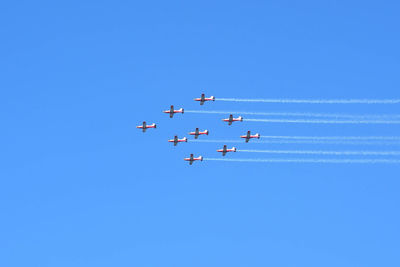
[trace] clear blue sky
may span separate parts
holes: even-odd
[[[188,109],[201,108],[192,99],[202,92],[219,97],[276,98],[400,98],[400,22],[398,1],[41,1],[9,1],[1,4],[0,19],[0,91],[0,163],[0,265],[9,267],[84,266],[198,267],[211,266],[302,266],[307,267],[400,266],[399,165],[266,164],[262,163],[198,162],[190,166],[181,160],[191,152],[217,158],[217,144],[186,143],[175,147],[165,141],[175,134],[183,135],[197,126],[211,130],[209,138],[235,138],[249,129],[264,135],[399,135],[400,126],[391,125],[312,125],[241,123],[229,128],[220,121],[221,115],[179,114],[172,120],[160,112],[171,104]],[[398,113],[399,105],[368,106],[356,105],[278,105],[214,102],[201,107],[207,110],[326,112],[362,114],[367,113]],[[356,149],[344,146],[272,145],[273,149]],[[144,120],[158,123],[159,129],[143,134],[134,127]],[[249,158],[255,155],[237,153],[226,157]],[[396,150],[398,147],[373,148]],[[251,148],[262,148],[250,143]]]

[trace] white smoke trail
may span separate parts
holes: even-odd
[[[215,161],[238,162],[252,162],[275,163],[321,163],[344,164],[355,164],[353,163],[362,164],[375,164],[379,163],[394,164],[399,164],[400,160],[384,159],[280,159],[276,158],[266,159],[238,159],[216,158],[204,158],[203,161]]]
[[[400,99],[252,99],[230,98],[216,98],[216,101],[242,102],[252,102],[275,103],[284,103],[305,104],[400,104]]]
[[[209,114],[228,114],[251,115],[269,116],[302,117],[306,117],[337,118],[360,119],[393,119],[400,118],[400,114],[385,114],[379,115],[373,114],[367,115],[369,114],[360,115],[342,114],[320,113],[309,113],[287,112],[259,112],[237,111],[218,111],[196,110],[185,110],[186,113]]]
[[[400,120],[318,120],[296,119],[243,119],[244,121],[255,122],[279,123],[302,123],[321,124],[400,124]]]
[[[239,152],[259,153],[278,154],[293,154],[314,155],[363,155],[368,156],[366,155],[385,156],[393,156],[400,155],[400,151],[317,151],[297,150],[236,150]]]
[[[251,144],[321,144],[354,145],[400,145],[400,142],[392,141],[367,141],[359,140],[361,141],[353,140],[348,141],[344,140],[263,140],[261,141],[252,141]],[[188,140],[188,142],[209,143],[244,143],[244,140],[216,140],[204,139],[202,140]]]
[[[400,136],[262,136],[263,139],[301,139],[324,140],[399,140],[400,142]]]

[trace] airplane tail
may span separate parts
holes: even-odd
[[[243,117],[241,116],[239,116],[241,123],[243,121]]]
[[[213,96],[211,96],[212,101],[215,101],[215,97]]]
[[[233,152],[236,152],[237,148],[236,150],[236,147],[233,147]]]
[[[208,134],[209,136],[209,131],[207,130],[205,130],[207,136]]]

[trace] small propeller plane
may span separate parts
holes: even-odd
[[[215,97],[213,96],[212,96],[208,98],[206,98],[204,93],[202,93],[200,98],[196,98],[193,100],[198,101],[200,101],[200,105],[203,105],[205,101],[215,101]]]
[[[236,152],[236,148],[234,147],[230,148],[232,149],[227,149],[227,145],[225,145],[224,144],[223,149],[218,149],[217,152],[222,152],[222,156],[225,156],[227,152]]]
[[[228,125],[232,125],[233,122],[238,121],[242,122],[243,121],[243,117],[239,116],[238,118],[233,118],[233,116],[234,115],[230,114],[229,118],[225,119],[222,120],[229,123],[228,124]]]
[[[180,140],[176,134],[174,137],[174,139],[171,139],[167,141],[170,142],[174,143],[174,147],[175,146],[180,142],[187,142],[187,138],[185,137],[181,139]]]
[[[189,132],[189,135],[194,135],[196,140],[197,138],[198,140],[198,136],[201,135],[208,135],[209,133],[209,131],[208,130],[200,131],[199,132],[199,128],[196,128],[194,132]]]
[[[150,125],[147,125],[145,121],[144,121],[141,126],[136,126],[136,128],[142,129],[142,132],[147,132],[145,131],[149,128],[156,128],[156,124],[154,123]]]
[[[246,135],[242,135],[239,137],[247,139],[245,141],[246,143],[250,141],[249,140],[252,138],[256,138],[258,139],[260,138],[260,134],[258,133],[254,135],[251,135],[251,132],[249,131],[248,130]]]
[[[193,157],[193,153],[192,155],[191,153],[189,158],[184,158],[185,161],[189,161],[189,164],[192,165],[194,161],[203,161],[203,157],[201,156],[200,156],[196,158]]]
[[[182,113],[182,114],[184,113],[184,109],[182,108],[178,109],[180,110],[175,110],[173,105],[171,105],[169,110],[162,111],[165,113],[169,113],[170,114],[170,118],[173,118],[174,114],[177,113]]]

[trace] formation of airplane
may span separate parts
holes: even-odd
[[[170,142],[174,143],[174,145],[175,147],[178,143],[183,142],[187,142],[187,138],[185,137],[181,139],[180,140],[176,134],[174,137],[174,139],[171,139],[167,141]]]
[[[232,149],[227,149],[227,145],[224,145],[222,149],[218,149],[217,152],[222,152],[222,156],[225,156],[227,152],[236,152],[236,148],[234,147],[230,148]]]
[[[194,132],[189,132],[189,135],[194,135],[194,138],[197,139],[198,139],[198,136],[201,135],[208,135],[209,133],[209,131],[208,130],[200,131],[199,132],[199,128],[196,128]]]
[[[205,101],[215,101],[215,97],[213,96],[212,96],[208,98],[206,98],[204,93],[202,93],[200,98],[196,98],[193,100],[201,102],[200,103],[200,105],[203,105]]]
[[[249,131],[248,130],[246,135],[242,135],[239,137],[247,139],[245,141],[246,143],[249,142],[250,139],[255,138],[259,139],[260,138],[260,134],[256,133],[255,135],[251,135],[251,132]]]
[[[184,109],[182,108],[176,110],[172,104],[169,110],[164,110],[163,113],[168,113],[170,118],[173,118],[174,114],[179,113],[184,113]],[[189,132],[189,135],[193,135],[196,140],[201,135],[209,135],[209,131],[207,130],[200,131],[199,128],[195,128],[195,131]],[[240,138],[244,138],[247,144],[251,139],[255,138],[259,139],[261,134],[257,133],[252,135],[250,130],[245,135],[241,135]],[[156,123],[148,124],[144,121],[141,125],[135,127],[142,130],[142,132],[146,132],[147,129],[152,128],[157,128]],[[232,123],[238,121],[242,122],[244,118],[240,116],[235,119],[231,113],[228,118],[221,120],[228,123],[228,125],[232,125]],[[205,94],[203,93],[200,98],[193,99],[200,102],[200,105],[204,105],[205,101],[216,101],[214,96],[209,97],[205,97]],[[167,141],[173,143],[175,147],[181,142],[186,142],[189,140],[185,137],[179,139],[176,134],[173,139],[170,139]],[[238,150],[234,147],[228,149],[226,144],[222,149],[218,149],[217,152],[221,152],[223,157],[229,152],[235,152]],[[195,157],[191,153],[189,158],[184,158],[185,161],[189,161],[189,164],[192,165],[194,161],[204,161],[202,156]]]
[[[173,118],[174,114],[177,113],[182,113],[182,114],[184,113],[184,109],[182,108],[178,109],[180,110],[175,110],[173,105],[171,105],[169,110],[162,111],[165,113],[169,113],[170,114],[170,118]]]
[[[149,128],[156,128],[156,124],[154,123],[150,125],[148,125],[147,126],[146,121],[143,121],[142,125],[138,126],[135,127],[143,130],[141,131],[143,132],[147,132],[145,131]]]
[[[232,125],[233,122],[238,121],[242,122],[243,121],[243,117],[239,116],[238,118],[234,118],[232,114],[230,114],[229,118],[225,119],[223,119],[224,122],[228,122],[228,125]]]
[[[184,158],[185,161],[189,161],[189,164],[192,165],[194,161],[203,161],[203,157],[202,156],[196,157],[198,158],[193,157],[193,153],[192,155],[191,153],[189,158]]]

